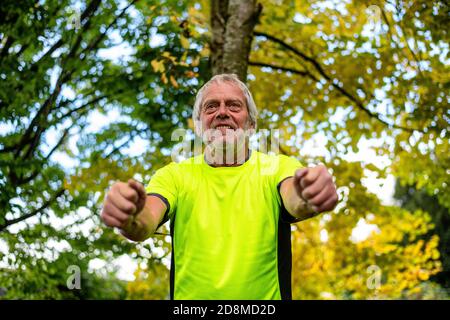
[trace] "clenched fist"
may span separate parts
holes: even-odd
[[[337,205],[338,197],[332,177],[325,166],[319,165],[312,168],[304,168],[296,170],[294,177],[294,185],[298,196],[304,200],[316,213],[319,213],[332,210]]]
[[[146,194],[144,186],[134,180],[130,179],[128,183],[122,182],[115,182],[112,186],[106,197],[101,215],[101,217],[105,224],[110,227],[116,227],[122,229],[127,226],[131,219],[129,219],[143,210],[146,200]]]

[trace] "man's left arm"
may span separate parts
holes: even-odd
[[[323,212],[330,211],[336,206],[338,199],[336,188],[331,175],[328,171],[326,167],[321,165],[311,168],[302,168],[295,171],[294,176],[283,181],[280,187],[280,193],[284,205],[286,209],[292,216],[300,221],[313,217]]]

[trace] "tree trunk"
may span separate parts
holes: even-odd
[[[254,0],[211,0],[211,26],[212,30],[211,53],[211,66],[213,75],[224,73],[235,73],[242,81],[246,81],[248,62],[253,36],[253,31],[263,7]]]

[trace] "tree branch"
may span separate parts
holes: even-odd
[[[319,62],[303,53],[285,42],[275,37],[264,32],[259,32],[255,31],[254,34],[256,36],[261,36],[267,39],[279,44],[303,59],[311,63],[322,77],[326,79],[331,85],[335,89],[351,101],[360,109],[370,117],[375,119],[390,128],[394,128],[404,130],[409,132],[418,131],[423,132],[423,129],[405,127],[390,123],[382,119],[379,114],[373,112],[366,108],[364,104],[360,100],[354,96],[344,88],[334,83],[330,77],[326,73],[323,69]]]
[[[105,31],[98,36],[95,40],[88,45],[86,49],[82,50],[80,54],[91,50],[96,47],[99,43],[106,35],[109,30],[117,21],[120,18],[124,15],[127,9],[138,0],[133,0],[129,5],[125,7],[122,11],[108,26]],[[53,94],[45,101],[44,106],[45,104],[49,105],[56,97],[60,93],[63,84],[69,80],[71,76],[77,69],[73,69],[69,71],[64,75],[64,69],[61,73],[57,81]],[[68,55],[67,55],[63,64],[64,65],[67,60],[75,57],[77,48],[78,48],[81,42],[83,32],[79,32],[79,35],[76,40],[74,45]],[[105,96],[98,98],[91,102],[80,107],[74,110],[79,110],[87,106],[100,100]],[[92,10],[94,10],[98,7],[100,0],[95,0],[92,2],[97,4],[92,6]],[[90,24],[90,20],[88,20],[83,27],[87,29]],[[42,132],[35,135],[35,140],[39,140],[40,136]],[[88,55],[86,55],[80,59],[83,60]],[[44,110],[45,111],[44,107],[38,111]],[[34,118],[36,119],[38,115]],[[56,95],[54,94],[56,91]]]
[[[62,144],[66,139],[69,133],[70,129],[74,126],[76,122],[74,121],[69,127],[65,129],[60,139],[59,140],[45,157],[43,162],[47,162],[51,156]],[[33,171],[33,173],[27,177],[21,178],[19,178],[15,184],[15,186],[19,186],[27,183],[34,179],[38,176],[41,171],[40,168],[39,168]]]
[[[10,36],[7,36],[5,43],[3,47],[0,52],[0,62],[8,53],[8,51],[14,41],[14,38]]]
[[[105,98],[111,97],[108,95],[104,94],[106,95],[102,95],[95,98],[76,108],[72,109],[64,114],[56,120],[59,122],[64,119],[72,115],[73,114],[78,112],[81,111],[87,107],[96,103]],[[123,91],[121,90],[117,93],[119,94]]]
[[[50,151],[45,157],[43,161],[47,162],[51,156],[64,142],[69,134],[69,132],[77,123],[77,119],[74,119],[71,125],[65,129],[64,130],[62,135],[58,142],[56,143]],[[19,178],[15,184],[15,186],[18,186],[27,183],[36,177],[41,171],[39,169],[34,171],[31,175],[25,178]],[[84,114],[88,111],[84,110],[79,114],[78,119]],[[82,110],[81,109],[81,107],[85,107],[89,105],[89,103],[86,103],[86,104],[76,109]],[[76,110],[71,110],[74,111]]]
[[[130,135],[128,139],[124,142],[118,146],[113,148],[113,150],[106,155],[105,154],[105,158],[108,158],[119,151],[121,149],[127,145],[131,142],[133,141],[136,136],[137,135]]]
[[[61,65],[62,70],[56,82],[55,89],[45,101],[32,120],[30,124],[17,145],[8,147],[3,149],[2,152],[9,150],[15,150],[15,157],[19,157],[20,152],[28,145],[29,147],[25,155],[26,158],[35,150],[42,134],[45,130],[47,126],[40,124],[42,118],[47,117],[51,109],[51,104],[55,101],[56,97],[60,94],[63,84],[68,81],[75,70],[67,71],[64,70],[64,66],[68,60],[75,57],[77,49],[79,48],[82,38],[83,33],[88,29],[91,23],[90,19],[100,5],[101,0],[93,0],[86,9],[81,16],[81,20],[88,19],[79,33],[76,40],[69,53],[65,56]]]
[[[29,126],[16,145],[6,146],[0,150],[1,153],[15,151],[15,156],[19,157],[21,151],[27,146],[30,146],[25,154],[25,157],[29,156],[36,148],[39,142],[41,136],[48,126],[43,125],[41,124],[42,118],[47,117],[51,109],[51,105],[55,100],[61,91],[63,84],[68,81],[76,69],[66,71],[63,69],[57,80],[54,91],[50,95],[44,102],[42,106],[38,111],[36,115],[32,120]],[[110,28],[116,23],[119,18],[123,16],[128,8],[138,1],[134,0],[125,7],[117,17],[111,22],[103,33],[102,33],[92,42],[80,54],[95,48],[98,44],[106,35]],[[83,12],[82,19],[91,17],[100,4],[101,0],[93,0],[85,11]],[[63,66],[67,60],[76,56],[76,51],[80,44],[83,32],[79,32],[78,36],[68,55],[64,59]],[[90,23],[89,19],[83,26],[84,29],[89,27]],[[80,59],[82,60],[88,55],[86,55]]]
[[[85,19],[90,17],[97,9],[100,4],[101,0],[94,0],[90,2],[90,3],[80,16],[80,23],[82,23]],[[49,56],[55,51],[61,47],[64,43],[62,36],[44,55],[31,66],[31,68],[39,63]],[[84,29],[85,25],[83,25]]]
[[[300,75],[302,76],[306,76],[317,82],[319,81],[316,77],[309,72],[308,71],[300,70],[295,69],[287,67],[279,66],[267,63],[253,61],[250,61],[247,63],[251,66],[268,67],[273,69]]]
[[[131,142],[139,135],[142,133],[147,131],[147,129],[143,129],[141,130],[137,130],[132,132],[127,140],[118,146],[116,147],[110,152],[106,155],[105,154],[105,158],[108,158],[117,152],[121,150],[120,149],[127,145]]]
[[[419,61],[417,57],[409,45],[402,27],[399,22],[398,26],[401,30],[404,35],[403,37],[405,41],[406,45],[414,59],[417,65],[418,73],[423,80],[424,76],[420,66]],[[404,49],[400,48],[397,43],[393,40],[393,36],[391,30],[392,28],[388,17],[384,11],[385,10],[381,10],[382,15],[383,19],[388,27],[388,34],[391,41],[400,52],[404,52]],[[404,54],[407,60],[409,65],[411,66],[410,59]],[[415,41],[416,43],[416,40],[413,35],[414,42]],[[398,37],[400,36],[396,31]]]
[[[85,50],[84,50],[79,54],[88,52],[97,46],[102,39],[106,36],[109,30],[117,21],[119,19],[123,16],[130,6],[134,5],[138,0],[134,0],[122,10],[120,14],[116,16],[114,20],[108,25],[104,32],[99,35],[96,39],[87,46]],[[87,55],[86,54],[80,59],[83,60]]]
[[[38,214],[42,211],[49,207],[53,202],[65,192],[65,188],[61,188],[63,189],[60,189],[48,200],[39,208],[34,210],[31,212],[20,217],[15,219],[7,220],[2,224],[0,226],[0,232],[1,232],[11,225],[12,225],[27,219]]]
[[[266,38],[274,42],[279,44],[299,56],[304,60],[310,62],[316,69],[326,80],[331,81],[331,78],[327,75],[326,74],[319,63],[314,59],[313,58],[308,56],[292,46],[288,44],[284,41],[275,37],[264,32],[260,32],[256,31],[254,33],[255,36],[261,36]]]

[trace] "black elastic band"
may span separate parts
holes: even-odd
[[[289,178],[291,178],[294,176],[290,176],[283,179],[283,180],[278,183],[277,188],[278,193],[280,197],[281,202],[280,209],[280,217],[283,222],[290,223],[295,223],[299,221],[301,221],[302,220],[291,215],[285,207],[284,202],[283,204],[283,199],[280,192],[281,186],[282,183]]]
[[[162,200],[165,204],[167,208],[162,220],[159,224],[158,223],[157,229],[169,220],[170,205],[167,199],[163,196],[157,193],[147,193],[148,196],[155,196]]]

